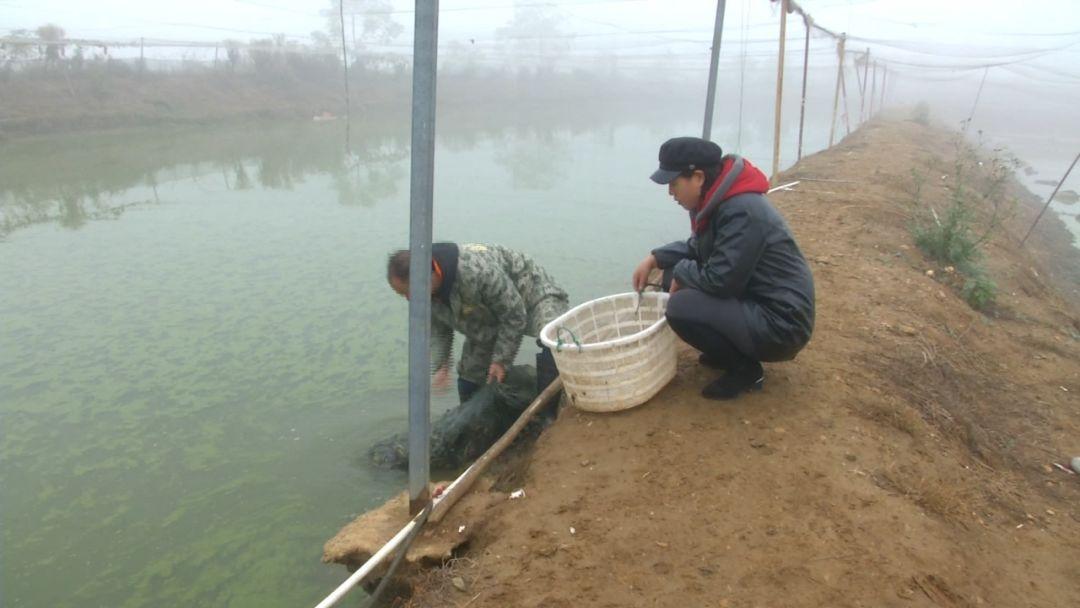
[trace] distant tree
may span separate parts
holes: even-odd
[[[235,71],[235,69],[238,65],[241,59],[240,42],[233,40],[225,40],[224,43],[226,50],[226,55],[228,60],[230,71]]]
[[[316,31],[311,32],[310,36],[312,40],[314,48],[321,51],[333,52],[335,46],[331,37],[325,32],[316,30]]]
[[[496,35],[502,45],[508,49],[515,66],[519,68],[531,68],[537,72],[551,72],[569,49],[569,40],[561,30],[563,16],[556,10],[548,6],[542,6],[529,2],[517,2],[515,6],[514,15],[506,25],[496,30]]]
[[[36,34],[39,39],[47,43],[45,46],[45,56],[46,60],[51,62],[59,60],[63,53],[64,46],[62,43],[65,37],[65,30],[59,26],[54,24],[47,24],[37,27]]]
[[[0,45],[0,56],[4,61],[5,68],[10,69],[13,64],[19,61],[29,59],[34,50],[33,46],[29,44],[15,43],[4,43]],[[10,31],[10,37],[16,39],[27,39],[34,38],[35,34],[29,30],[25,29],[15,29]]]
[[[341,12],[344,12],[347,47],[351,47],[353,54],[357,53],[368,43],[388,43],[402,33],[404,27],[392,18],[392,6],[390,0],[329,0],[330,7],[322,12],[327,19],[327,26],[330,40],[339,41],[341,37]]]

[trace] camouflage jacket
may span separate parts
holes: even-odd
[[[436,299],[432,299],[432,370],[448,364],[452,351],[454,329],[459,331],[475,345],[490,345],[491,361],[508,366],[513,363],[523,335],[536,336],[549,320],[544,312],[551,309],[544,300],[554,299],[564,305],[557,310],[564,310],[568,296],[544,269],[529,257],[498,245],[462,244],[459,248],[457,275],[449,293],[448,304]]]

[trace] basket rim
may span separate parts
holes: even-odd
[[[540,333],[540,339],[543,345],[555,351],[558,342],[549,335],[560,325],[576,313],[588,306],[628,296],[638,295],[637,292],[623,292],[587,301],[577,305],[545,325]],[[577,346],[568,352],[585,352],[623,345],[649,337],[658,332],[668,324],[665,316],[661,316],[657,321],[643,330],[631,335],[605,341]],[[643,292],[640,297],[654,297],[662,301],[666,301],[670,295],[665,292]]]

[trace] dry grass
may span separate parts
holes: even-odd
[[[900,431],[917,440],[923,439],[928,433],[927,424],[913,408],[903,403],[872,403],[866,403],[864,408],[860,413],[870,419]]]
[[[959,521],[964,515],[972,512],[971,504],[974,494],[964,478],[946,479],[932,475],[921,475],[904,468],[888,467],[879,475],[879,484],[911,500],[928,512],[952,521]]]
[[[404,608],[443,608],[450,607],[463,608],[467,606],[483,593],[483,589],[476,588],[480,564],[476,560],[466,557],[458,557],[444,562],[440,567],[421,571],[413,581],[413,587],[419,592],[409,598],[390,604]],[[453,581],[459,577],[464,584],[464,592],[453,585]]]

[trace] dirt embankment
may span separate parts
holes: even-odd
[[[496,502],[481,513],[451,513],[431,534],[453,534],[466,523],[475,537],[459,558],[423,578],[410,606],[746,606],[1080,606],[1080,478],[1053,467],[1080,453],[1080,315],[1047,280],[1049,268],[1018,241],[1036,211],[1025,205],[989,245],[987,266],[1000,291],[997,305],[986,315],[964,303],[946,271],[916,250],[909,232],[912,210],[911,168],[931,160],[950,167],[951,135],[907,122],[873,122],[831,150],[806,158],[778,180],[804,179],[797,189],[772,196],[793,228],[816,274],[818,306],[814,340],[795,362],[766,366],[766,390],[729,403],[707,402],[698,391],[715,374],[697,365],[695,352],[681,350],[677,378],[650,403],[620,414],[593,415],[569,408],[538,441],[519,483],[527,498]],[[936,177],[919,195],[930,202],[948,197],[948,178]]]
[[[140,72],[136,69],[112,64],[76,70],[62,66],[20,74],[0,72],[0,140],[33,135],[106,130],[127,127],[216,124],[268,118],[308,120],[325,112],[340,119],[345,116],[344,82],[337,71],[276,68],[259,71],[196,67],[176,72]],[[479,122],[490,113],[541,114],[557,112],[569,102],[603,110],[639,116],[644,112],[672,112],[670,99],[680,87],[664,87],[652,82],[646,90],[635,80],[601,81],[589,74],[542,74],[526,78],[496,72],[441,73],[438,88],[438,108],[458,114],[476,115]],[[373,115],[408,119],[411,106],[411,75],[406,71],[367,70],[350,67],[350,107],[353,120]]]
[[[325,109],[338,114],[343,106],[343,96],[337,88],[307,83],[281,83],[223,71],[167,74],[150,73],[140,74],[134,71],[67,74],[60,71],[15,79],[0,86],[0,138],[53,133],[101,130],[123,127],[177,124],[203,124],[269,117],[309,119]]]

